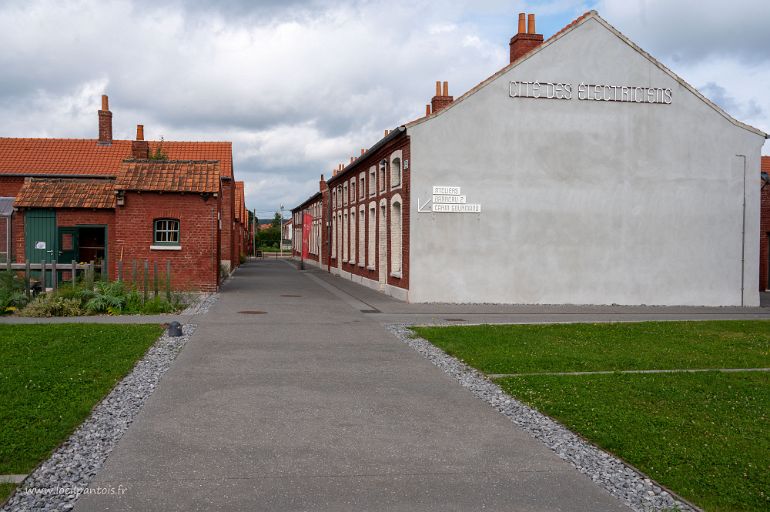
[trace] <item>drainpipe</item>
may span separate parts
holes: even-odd
[[[743,187],[742,210],[742,226],[741,269],[741,306],[744,307],[745,271],[745,242],[746,220],[746,173],[747,167],[746,156],[738,153],[737,157],[741,157],[743,160]]]

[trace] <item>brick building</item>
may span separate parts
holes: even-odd
[[[753,285],[759,278],[759,183],[745,178],[759,172],[761,149],[768,135],[731,117],[601,18],[595,11],[589,11],[547,39],[536,32],[534,15],[520,14],[517,33],[509,40],[510,63],[455,100],[446,83],[439,83],[424,116],[386,132],[383,138],[320,182],[318,192],[292,210],[294,258],[302,257],[304,244],[307,262],[409,302],[578,304],[757,305],[760,297]]]
[[[99,139],[42,139],[0,138],[0,197],[13,204],[10,256],[13,261],[50,262],[92,261],[102,262],[110,278],[116,277],[120,261],[126,273],[134,261],[156,263],[162,268],[170,261],[172,265],[172,285],[175,289],[196,290],[217,290],[219,284],[221,264],[229,269],[237,267],[247,234],[243,184],[233,180],[232,147],[231,142],[144,141],[143,126],[138,125],[136,141],[112,140],[112,115],[105,95],[99,113]]]
[[[763,156],[761,160],[761,208],[760,231],[760,247],[759,270],[759,291],[770,291],[770,184],[770,156]]]

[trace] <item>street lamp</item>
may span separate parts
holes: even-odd
[[[279,235],[279,248],[280,256],[282,259],[283,253],[283,214],[284,206],[282,203],[280,206],[280,212]]]

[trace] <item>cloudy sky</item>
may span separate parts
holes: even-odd
[[[444,2],[421,0],[358,1],[288,0],[196,0],[164,2],[159,0],[76,1],[56,0],[1,0],[0,9],[0,136],[95,138],[100,94],[109,93],[116,138],[133,138],[136,123],[144,123],[147,137],[175,140],[232,140],[237,178],[246,181],[247,205],[265,219],[282,203],[290,208],[317,190],[319,176],[378,140],[384,131],[423,114],[437,80],[449,80],[451,94],[458,96],[507,63],[508,39],[514,34],[518,11],[537,13],[537,29],[547,37],[585,11],[596,8],[600,15],[737,118],[770,133],[770,3],[766,0],[566,0],[532,1],[455,0]]]

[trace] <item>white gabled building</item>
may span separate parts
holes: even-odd
[[[534,16],[527,31],[521,18],[518,33],[511,41],[511,64],[456,100],[437,90],[433,112],[390,133],[371,149],[373,159],[389,161],[380,154],[397,146],[403,155],[399,218],[400,233],[392,232],[388,206],[371,210],[379,221],[360,220],[361,226],[374,226],[355,237],[339,231],[349,224],[336,205],[348,211],[348,180],[377,167],[366,153],[331,178],[324,212],[341,221],[333,225],[334,243],[323,244],[330,258],[322,261],[325,268],[413,302],[561,304],[758,305],[760,157],[766,134],[734,119],[591,11],[544,42],[534,31]],[[340,246],[355,241],[377,249],[374,258],[350,267],[347,254],[366,254],[354,248],[345,253]],[[399,280],[379,266],[391,264],[391,248],[398,247]],[[358,203],[351,198],[349,210],[358,212]],[[333,199],[343,193],[344,202]]]

